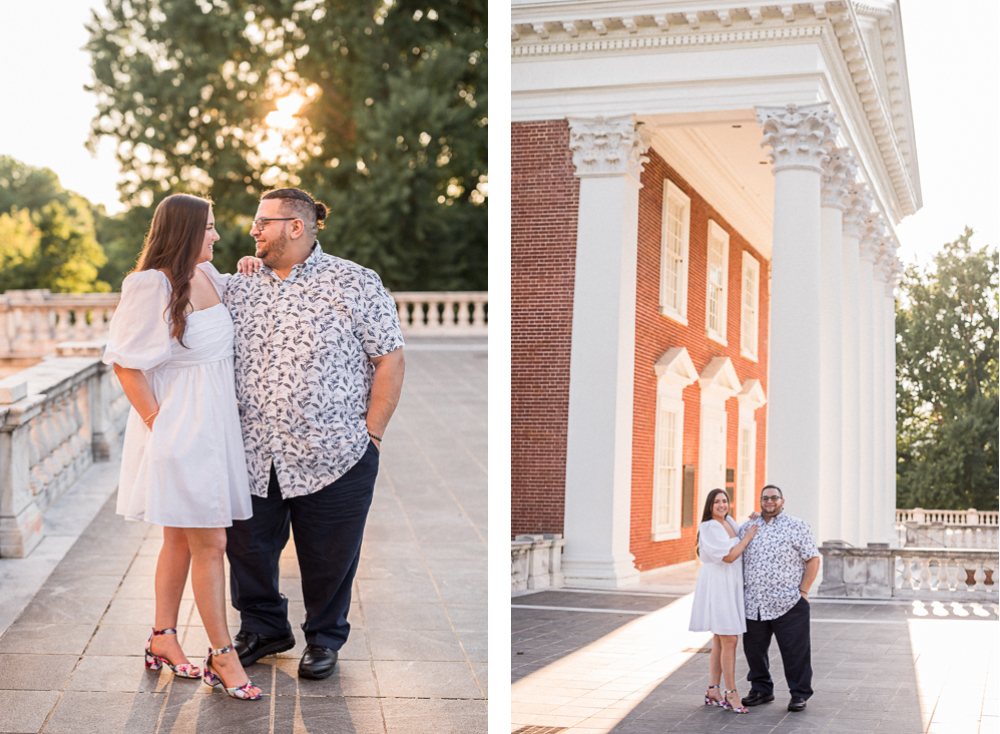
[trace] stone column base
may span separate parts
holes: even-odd
[[[566,587],[622,588],[638,585],[640,574],[631,561],[625,562],[568,560],[564,558],[562,562],[562,573]]]
[[[0,558],[24,558],[28,556],[43,538],[43,513],[32,501],[15,517],[0,517]]]

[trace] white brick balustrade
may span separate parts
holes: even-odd
[[[562,587],[565,583],[561,568],[561,556],[565,541],[561,534],[534,534],[530,535],[518,535],[511,544],[512,575],[511,591],[537,590]]]
[[[400,323],[404,333],[427,335],[437,334],[450,336],[487,335],[487,318],[488,292],[391,292],[392,296],[396,302]]]
[[[74,343],[56,347],[56,356],[0,380],[0,557],[26,557],[43,537],[42,514],[94,461],[106,461],[118,454],[128,408],[128,403],[112,370],[100,361],[105,342]]]
[[[926,510],[922,508],[896,509],[896,523],[903,523],[958,525],[985,525],[998,526],[998,518],[1000,518],[1000,512],[992,511],[978,511],[972,508],[965,510]]]

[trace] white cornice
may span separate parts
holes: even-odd
[[[720,2],[655,2],[647,0],[588,2],[552,0],[545,2],[513,2],[512,61],[525,64],[541,57],[594,57],[673,52],[690,49],[762,44],[771,46],[819,39],[820,45],[839,56],[847,70],[846,80],[855,90],[860,118],[865,121],[886,176],[886,194],[892,193],[894,220],[912,214],[922,205],[898,5],[892,0],[871,0],[865,3],[825,2],[759,6]],[[876,18],[880,32],[885,76],[877,72],[861,33],[858,14]],[[881,82],[888,86],[884,96],[878,91]],[[760,104],[772,104],[773,100],[760,100]]]

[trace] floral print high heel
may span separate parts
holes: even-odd
[[[244,685],[237,687],[226,687],[222,679],[211,666],[211,660],[214,655],[222,655],[234,651],[234,646],[231,644],[219,649],[209,649],[203,665],[204,671],[202,678],[204,683],[212,687],[220,685],[229,696],[242,700],[259,700],[262,696],[262,692],[253,693],[254,686],[250,680]]]
[[[734,706],[725,699],[720,705],[724,708],[732,711],[737,714],[746,714],[750,712],[749,708],[742,706],[742,701],[739,707]],[[736,689],[724,691],[727,698],[729,693],[737,693]]]
[[[176,635],[178,631],[174,628],[159,630],[154,628],[150,636],[145,649],[145,666],[147,670],[160,670],[163,664],[166,664],[177,677],[196,679],[202,677],[202,672],[198,667],[191,663],[186,663],[175,665],[167,658],[152,653],[151,648],[152,641],[155,636],[164,635]]]
[[[709,693],[712,689],[720,689],[720,685],[708,686],[708,691],[706,692],[704,701],[704,705],[709,706],[724,706],[725,701],[715,699],[710,696]]]

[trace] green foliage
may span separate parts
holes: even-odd
[[[376,269],[390,288],[413,290],[485,289],[487,241],[487,65],[485,0],[445,0],[433,6],[409,0],[300,0],[105,0],[105,10],[88,26],[99,113],[92,126],[92,145],[104,135],[114,138],[125,178],[120,187],[124,200],[135,207],[151,207],[166,195],[180,190],[213,197],[221,239],[215,247],[217,267],[225,271],[254,249],[248,231],[261,193],[272,187],[299,186],[330,207],[326,230],[319,236],[324,250]],[[294,118],[278,114],[291,94],[305,100]],[[138,229],[115,236],[122,242],[141,240]]]
[[[46,288],[54,292],[106,292],[111,289],[108,283],[98,279],[98,269],[108,261],[95,235],[94,215],[101,216],[86,199],[62,188],[56,175],[50,170],[31,167],[6,156],[0,156],[0,292],[15,289]]]
[[[916,266],[908,267],[897,312],[897,506],[903,508],[961,509],[998,510],[998,433],[1000,429],[1000,407],[998,391],[998,277],[997,249],[989,247],[974,248],[970,242],[973,231],[967,227],[964,234],[935,257],[934,267],[924,270]]]

